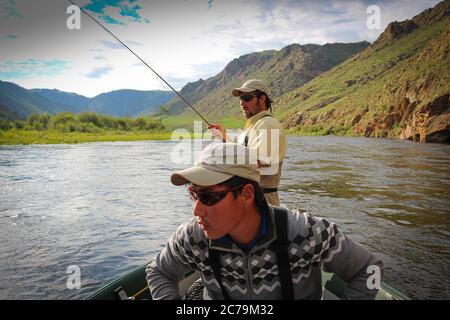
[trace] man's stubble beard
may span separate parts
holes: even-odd
[[[262,110],[260,101],[258,98],[256,108],[258,112],[257,113],[261,112]],[[247,119],[250,118],[256,114],[251,113],[253,112],[248,111],[248,113],[245,113],[245,115]]]

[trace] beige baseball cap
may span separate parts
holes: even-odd
[[[250,79],[252,80],[247,80],[241,87],[233,89],[232,91],[232,95],[236,97],[242,95],[242,93],[248,93],[252,92],[256,90],[259,90],[263,92],[269,97],[269,91],[267,86],[262,80],[256,79]]]
[[[260,182],[260,175],[257,164],[256,155],[256,149],[249,148],[235,143],[212,143],[205,148],[202,152],[199,159],[194,166],[180,171],[174,172],[171,176],[171,182],[177,186],[183,185],[189,182],[196,185],[205,187],[215,185],[223,182],[235,176],[237,176],[258,182]]]

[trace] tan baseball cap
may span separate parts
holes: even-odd
[[[252,92],[256,90],[259,90],[263,92],[269,97],[269,91],[267,86],[262,80],[256,79],[250,79],[252,80],[247,80],[241,87],[233,89],[232,91],[232,95],[236,97],[242,95],[242,93],[248,93]]]
[[[223,182],[235,176],[237,176],[258,182],[260,182],[260,175],[257,164],[256,155],[256,149],[252,149],[235,143],[212,143],[205,148],[202,152],[199,159],[194,166],[180,171],[174,172],[171,176],[171,182],[177,186],[183,185],[189,182],[196,185],[205,187],[215,185]]]

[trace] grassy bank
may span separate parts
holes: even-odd
[[[194,134],[194,121],[202,121],[197,117],[188,118],[166,117],[165,119],[148,117],[142,118],[120,118],[88,112],[77,114],[65,112],[54,115],[44,114],[30,114],[27,119],[17,120],[0,119],[0,145],[33,144],[55,144],[93,142],[112,141],[166,140],[170,140],[174,134],[174,139],[187,138],[202,138],[204,133],[209,133],[206,123],[201,122],[201,131]],[[243,127],[244,121],[226,118],[219,121],[227,129]]]
[[[0,130],[0,145],[41,144],[71,144],[89,142],[103,142],[126,141],[159,140],[171,140],[173,132],[149,132],[111,131],[107,131],[99,133],[82,133],[78,132],[64,133],[53,131],[8,130],[4,131]],[[325,136],[329,135],[344,136],[355,136],[345,129],[339,132],[331,132],[319,126],[302,130],[285,130],[286,135],[291,136]],[[176,134],[174,139],[187,138],[201,139],[202,135],[190,133],[184,134]]]
[[[72,144],[88,142],[103,142],[126,141],[157,140],[171,140],[172,138],[176,140],[183,139],[210,139],[207,135],[203,136],[203,134],[194,133],[185,129],[174,131],[156,132],[134,131],[108,131],[92,133],[88,133],[72,132],[64,133],[52,130],[41,131],[31,130],[23,130],[13,129],[6,131],[0,130],[0,145],[55,144]]]
[[[331,128],[327,128],[323,126],[319,125],[314,125],[312,126],[308,126],[297,128],[292,129],[286,132],[287,134],[297,136],[324,136],[328,135],[345,136],[355,136],[352,131],[352,126],[347,126],[337,125]]]
[[[89,133],[75,132],[69,132],[63,133],[58,131],[52,130],[39,131],[35,130],[23,130],[11,129],[13,130],[0,131],[0,145],[33,144],[67,144],[89,142],[118,141],[160,140],[170,140],[171,136],[171,132],[156,132],[107,130],[102,132]]]
[[[188,139],[193,138],[195,139],[208,138],[207,136],[203,137],[203,133],[209,134],[205,123],[202,123],[202,132],[193,133],[193,121],[198,119],[181,119],[173,117],[164,119],[162,129],[144,130],[126,128],[128,130],[95,128],[95,132],[82,132],[78,131],[70,132],[65,132],[55,129],[49,129],[33,130],[29,126],[25,129],[14,128],[7,130],[0,130],[0,145],[39,144],[69,144],[89,142],[139,141],[144,140],[167,140],[183,138]],[[337,126],[331,130],[319,125],[299,128],[284,131],[287,135],[298,136],[325,136],[331,134],[341,136],[352,136],[351,127]],[[236,128],[242,128],[243,124],[233,119],[222,119],[220,122],[224,127],[229,129]],[[178,127],[177,133],[173,130]]]
[[[25,119],[14,120],[0,119],[0,145],[28,144],[51,144],[72,143],[114,141],[164,140],[171,139],[171,132],[164,127],[160,120],[150,117],[128,118],[129,117],[121,118],[90,112],[86,112],[75,114],[68,112],[64,112],[53,115],[45,114],[31,114]]]

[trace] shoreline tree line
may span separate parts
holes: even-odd
[[[75,132],[88,133],[95,133],[112,130],[123,131],[144,131],[161,132],[166,130],[160,119],[156,119],[151,117],[142,117],[132,118],[126,117],[122,118],[99,114],[92,112],[86,112],[75,114],[68,112],[62,112],[54,115],[50,115],[46,113],[39,114],[35,113],[30,114],[26,119],[20,120],[14,120],[0,119],[0,130],[32,130],[39,131],[54,130],[63,133]]]

